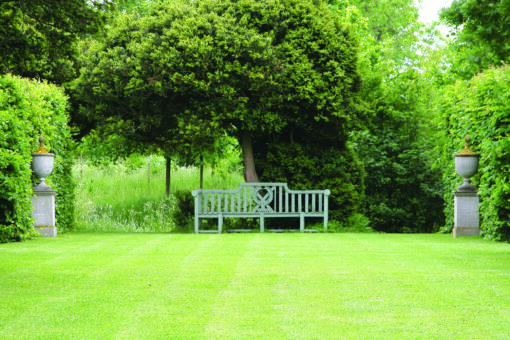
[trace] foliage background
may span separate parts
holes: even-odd
[[[302,0],[272,0],[263,3],[249,0],[235,1],[204,1],[197,2],[182,1],[152,3],[139,18],[135,13],[118,15],[104,40],[86,44],[80,77],[73,83],[72,92],[80,106],[75,115],[98,125],[115,126],[118,132],[129,139],[156,146],[168,153],[178,153],[184,159],[189,148],[199,155],[225,132],[239,139],[244,149],[245,136],[252,140],[256,166],[262,173],[261,180],[280,180],[311,189],[329,187],[332,191],[332,211],[339,217],[348,215],[359,208],[363,190],[364,168],[347,144],[350,130],[359,126],[365,111],[358,94],[360,87],[357,58],[357,45],[348,27],[323,2]]]
[[[317,188],[331,187],[332,218],[345,220],[364,212],[375,230],[389,232],[435,232],[444,223],[443,231],[451,231],[453,224],[453,200],[450,194],[459,180],[453,168],[452,154],[461,150],[463,137],[469,133],[482,156],[479,177],[483,236],[493,239],[509,240],[508,153],[508,43],[510,0],[455,1],[441,14],[444,21],[456,28],[445,45],[433,45],[438,37],[433,28],[418,23],[414,0],[313,0],[167,1],[121,0],[115,3],[79,0],[20,0],[0,2],[0,36],[6,48],[0,51],[0,72],[13,72],[21,76],[39,77],[63,84],[76,78],[80,67],[82,77],[67,87],[74,98],[71,109],[81,137],[96,125],[100,127],[86,137],[79,151],[91,162],[106,167],[133,153],[146,155],[163,151],[166,156],[172,155],[179,164],[215,164],[214,159],[229,149],[222,138],[227,134],[234,138],[249,134],[254,143],[254,154],[261,180],[286,181],[292,187]],[[66,154],[71,146],[65,115],[65,99],[61,90],[40,82],[32,82],[7,75],[1,78],[1,151],[2,229],[16,240],[30,235],[30,216],[16,213],[30,206],[24,189],[31,190],[28,154],[36,149],[36,136],[62,130],[65,136],[47,136],[57,156]],[[65,197],[72,197],[72,188],[60,182],[71,166],[57,162],[52,186],[61,186],[56,209],[61,230],[72,226],[72,214]]]
[[[331,220],[343,221],[359,211],[363,200],[365,173],[363,164],[352,149],[346,145],[319,143],[313,143],[313,139],[309,139],[309,144],[301,143],[286,143],[282,142],[267,144],[266,149],[262,148],[256,156],[259,165],[258,169],[262,181],[271,182],[286,182],[292,190],[307,190],[314,189],[319,190],[330,189],[332,194],[329,199],[329,215]],[[268,220],[268,225],[279,224],[280,219]]]
[[[0,73],[9,72],[26,77],[45,79],[61,84],[72,79],[77,75],[74,62],[78,52],[77,43],[80,37],[96,35],[101,29],[108,14],[107,10],[112,8],[111,1],[65,0],[7,0],[0,2],[0,34],[2,45],[0,52]]]
[[[18,241],[31,236],[33,228],[31,215],[32,211],[31,201],[32,187],[39,181],[32,176],[31,165],[31,153],[38,149],[38,138],[42,135],[46,140],[46,149],[50,152],[55,154],[54,169],[47,182],[58,193],[56,197],[56,222],[60,233],[72,228],[74,204],[74,185],[71,170],[73,159],[71,151],[73,144],[68,124],[67,99],[62,89],[44,82],[36,81],[18,77],[8,74],[0,77],[0,242]]]
[[[510,46],[507,42],[510,38],[510,0],[480,0],[474,1],[454,0],[449,8],[443,9],[440,14],[443,21],[449,25],[451,29],[450,35],[451,39],[449,46],[453,52],[449,64],[450,71],[457,78],[468,80],[478,73],[491,67],[499,67],[509,62]]]
[[[472,140],[471,150],[481,153],[479,172],[474,178],[474,183],[479,184],[481,231],[484,237],[497,240],[510,241],[510,118],[508,112],[510,112],[510,66],[505,66],[498,68],[490,68],[468,81],[458,81],[445,89],[440,108],[442,115],[446,142],[443,148],[441,163],[444,167],[444,180],[447,185],[445,192],[445,212],[448,216],[446,228],[449,232],[453,227],[453,201],[451,192],[460,185],[461,181],[455,171],[453,159],[453,155],[462,150],[464,137],[469,136]]]
[[[366,128],[351,132],[351,147],[362,161],[367,175],[365,181],[365,192],[360,209],[370,220],[370,226],[377,231],[388,232],[436,232],[444,223],[441,171],[433,168],[435,137],[437,133],[435,126],[437,111],[428,110],[429,101],[435,96],[435,89],[428,79],[429,73],[425,67],[430,61],[424,57],[433,51],[431,46],[435,32],[418,21],[418,12],[413,0],[381,0],[377,1],[352,0],[348,1],[329,1],[331,5],[351,28],[359,43],[359,68],[362,81],[360,92],[368,110]]]

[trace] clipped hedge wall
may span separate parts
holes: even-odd
[[[450,231],[453,227],[453,197],[451,192],[462,183],[462,178],[456,174],[453,155],[461,151],[464,145],[464,137],[469,136],[472,141],[470,150],[481,153],[479,171],[472,183],[479,184],[481,233],[485,238],[504,241],[510,241],[510,66],[489,69],[467,81],[460,81],[448,88],[444,95],[440,108],[446,133],[443,151],[444,180],[447,185],[445,196],[447,221],[446,230]]]
[[[60,233],[72,228],[74,203],[74,184],[72,180],[72,157],[71,153],[72,143],[70,130],[68,126],[67,99],[62,89],[44,82],[35,81],[8,75],[0,76],[0,243],[19,241],[30,237],[33,233],[32,207],[31,202],[32,188],[37,182],[31,172],[31,153],[37,150],[39,146],[38,141],[39,136],[44,136],[46,140],[45,146],[48,151],[56,155],[54,169],[47,182],[57,192],[56,203],[56,222]]]

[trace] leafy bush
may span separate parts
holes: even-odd
[[[74,186],[71,173],[72,159],[70,153],[72,142],[68,125],[67,104],[67,99],[61,89],[43,82],[32,81],[10,75],[0,76],[0,242],[19,241],[31,236],[33,232],[32,209],[31,203],[32,187],[38,179],[32,178],[31,163],[31,153],[38,149],[38,139],[42,134],[46,139],[46,149],[55,154],[54,171],[47,181],[58,194],[56,198],[56,216],[57,226],[61,232],[72,228],[74,203]]]
[[[191,232],[194,227],[194,199],[190,191],[185,190],[181,190],[174,193],[175,202],[175,206],[172,212],[172,218],[175,224],[174,231],[183,232]]]
[[[352,140],[352,147],[364,164],[367,175],[365,182],[365,198],[363,204],[363,212],[370,219],[372,228],[377,231],[398,233],[435,232],[444,224],[443,205],[442,199],[443,193],[441,170],[432,169],[434,157],[430,154],[433,148],[435,132],[433,124],[436,113],[427,111],[429,97],[433,92],[428,79],[401,59],[406,55],[394,50],[395,55],[384,55],[390,51],[381,52],[379,46],[369,46],[369,52],[374,54],[375,60],[364,59],[364,71],[362,95],[371,112],[366,131],[355,131],[351,134]]]
[[[350,148],[345,146],[336,146],[326,147],[322,144],[308,145],[300,143],[269,143],[265,152],[265,157],[261,154],[257,154],[258,170],[262,181],[277,182],[286,182],[291,190],[319,190],[328,189],[332,191],[329,200],[329,215],[332,220],[336,219],[340,220],[348,218],[352,214],[358,211],[363,197],[364,181],[365,172],[362,164],[356,157]]]
[[[375,232],[370,226],[370,222],[369,218],[362,214],[358,213],[353,213],[347,220],[341,221],[333,220],[328,223],[328,232],[358,232],[356,233],[363,232]]]
[[[356,150],[364,161],[367,174],[364,207],[365,212],[370,219],[372,228],[377,231],[401,233],[437,232],[444,221],[442,196],[443,192],[440,171],[431,169],[431,162],[426,153],[426,149],[416,137],[417,132],[408,132],[414,126],[402,116],[389,113],[385,110],[381,110],[376,116],[370,131],[356,134]]]
[[[510,66],[504,66],[500,68],[491,68],[478,75],[469,81],[459,81],[446,89],[440,108],[443,118],[443,129],[446,133],[441,162],[444,167],[443,177],[448,189],[445,194],[447,222],[446,230],[450,231],[453,227],[453,198],[451,192],[462,183],[461,177],[456,174],[453,155],[461,151],[464,144],[464,137],[468,135],[472,140],[471,150],[481,153],[479,172],[474,178],[474,184],[479,183],[481,230],[482,235],[489,239],[510,241],[510,90]]]

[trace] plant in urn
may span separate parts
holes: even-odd
[[[50,186],[44,183],[45,179],[50,175],[53,169],[54,159],[55,155],[46,151],[44,147],[44,139],[42,136],[39,138],[40,148],[36,152],[31,154],[32,156],[32,168],[35,174],[41,181],[34,189],[38,191],[43,190],[51,190]]]
[[[459,153],[455,155],[455,167],[458,174],[464,178],[464,183],[456,189],[461,192],[477,192],[476,187],[470,184],[470,178],[476,174],[478,170],[478,167],[480,154],[472,152],[469,147],[470,138],[466,136],[465,139],[466,143],[464,149]]]

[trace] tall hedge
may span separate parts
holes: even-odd
[[[46,83],[17,77],[8,74],[0,77],[0,243],[19,241],[31,236],[33,232],[32,208],[31,204],[32,188],[39,181],[32,175],[31,166],[31,153],[38,149],[38,138],[42,135],[46,140],[45,146],[48,151],[55,154],[55,161],[53,173],[49,177],[47,182],[57,192],[56,203],[56,223],[60,233],[72,228],[74,203],[74,184],[72,180],[71,134],[68,126],[67,99],[62,89]]]
[[[445,194],[447,222],[448,231],[453,228],[453,196],[451,192],[462,183],[462,178],[456,174],[454,164],[454,154],[460,152],[464,145],[464,138],[467,134],[472,140],[471,150],[481,153],[479,172],[474,178],[474,183],[479,185],[481,233],[485,238],[504,241],[510,241],[510,66],[504,66],[500,68],[491,68],[474,77],[469,81],[459,81],[448,88],[444,94],[440,108],[446,133],[443,149],[444,180],[448,186]]]

